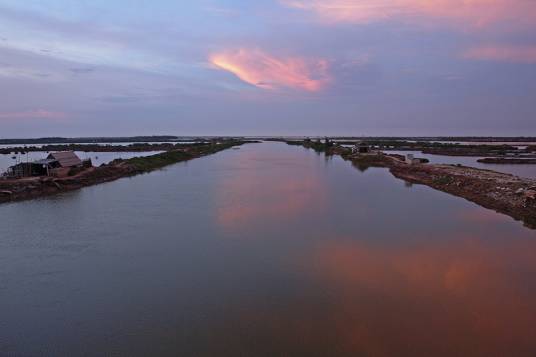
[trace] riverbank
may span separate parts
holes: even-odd
[[[385,167],[396,177],[412,184],[421,184],[460,197],[464,198],[481,206],[509,216],[524,223],[529,228],[536,229],[536,180],[523,178],[498,172],[456,165],[416,164],[407,164],[401,156],[384,154],[380,152],[376,154],[352,154],[351,149],[338,146],[327,147],[323,144],[307,142],[301,142],[302,146],[313,149],[318,152],[324,152],[328,155],[339,155],[343,158],[350,161],[360,170],[365,170],[370,167]]]
[[[127,177],[156,170],[172,164],[205,156],[248,143],[244,141],[229,140],[215,144],[199,144],[183,145],[179,148],[155,155],[124,160],[120,159],[99,167],[91,167],[75,175],[63,178],[43,177],[35,177],[19,179],[0,180],[0,203],[30,199],[36,198],[79,189],[85,187],[115,180],[123,177]]]

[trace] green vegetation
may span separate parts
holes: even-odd
[[[146,172],[154,170],[177,162],[184,161],[190,159],[194,157],[193,155],[187,152],[179,151],[170,151],[163,153],[145,157],[137,157],[126,160],[124,160],[127,164],[133,167],[138,171]]]
[[[333,143],[329,141],[325,142],[320,141],[319,139],[314,141],[313,141],[309,139],[305,139],[307,140],[299,141],[286,141],[287,145],[302,146],[306,148],[312,149],[318,153],[326,152],[327,154],[327,149],[333,146]]]
[[[81,143],[106,143],[113,142],[117,143],[122,142],[155,142],[180,141],[178,136],[136,136],[134,137],[90,137],[74,138],[52,137],[45,138],[23,139],[0,139],[0,145],[27,144],[58,144]]]
[[[138,172],[147,172],[161,168],[175,163],[218,152],[229,148],[247,143],[246,141],[229,140],[221,143],[205,144],[200,145],[198,144],[188,145],[187,147],[150,156],[142,157],[137,157],[126,160],[116,160],[111,163],[112,165],[122,162],[131,167]]]

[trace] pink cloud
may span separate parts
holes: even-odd
[[[495,61],[517,63],[525,63],[529,64],[536,63],[536,46],[511,46],[507,45],[501,46],[493,46],[484,46],[472,48],[465,52],[463,56],[466,58],[476,60]]]
[[[396,18],[421,21],[431,20],[435,21],[440,20],[453,21],[460,24],[480,27],[497,22],[508,21],[514,21],[514,25],[533,25],[536,20],[536,1],[526,0],[279,0],[282,4],[289,7],[312,12],[322,20],[329,23],[367,23]]]
[[[54,112],[41,109],[37,110],[16,112],[12,112],[0,113],[0,120],[31,120],[35,119],[58,120],[63,120],[67,118],[67,114],[60,112]]]
[[[328,61],[320,59],[313,60],[297,57],[280,58],[268,54],[257,49],[240,49],[235,51],[228,51],[214,54],[210,56],[210,62],[218,68],[232,73],[245,82],[264,89],[274,89],[289,88],[314,92],[323,89],[329,80],[328,71]]]

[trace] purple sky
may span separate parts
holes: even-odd
[[[194,1],[156,0],[152,2],[137,0],[0,0],[0,137],[93,136],[163,134],[190,135],[536,135],[536,0],[200,0]]]

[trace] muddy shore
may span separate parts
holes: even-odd
[[[85,187],[119,179],[156,170],[172,164],[213,154],[223,150],[242,145],[248,142],[231,140],[215,144],[201,144],[181,145],[180,148],[145,157],[138,157],[126,160],[118,159],[106,165],[89,168],[75,175],[63,178],[43,177],[35,177],[19,179],[0,179],[0,204],[3,203],[36,198],[79,189]]]
[[[352,161],[353,165],[362,171],[370,167],[385,167],[396,177],[412,184],[421,184],[460,197],[464,198],[481,206],[509,216],[524,223],[529,228],[536,229],[536,180],[524,178],[498,172],[456,165],[416,164],[408,164],[403,161],[402,156],[381,153],[375,154],[352,154],[350,149],[339,146],[326,146],[322,144],[307,142],[302,142],[302,146],[313,149],[318,152],[324,152],[328,155],[339,155],[346,160]]]

